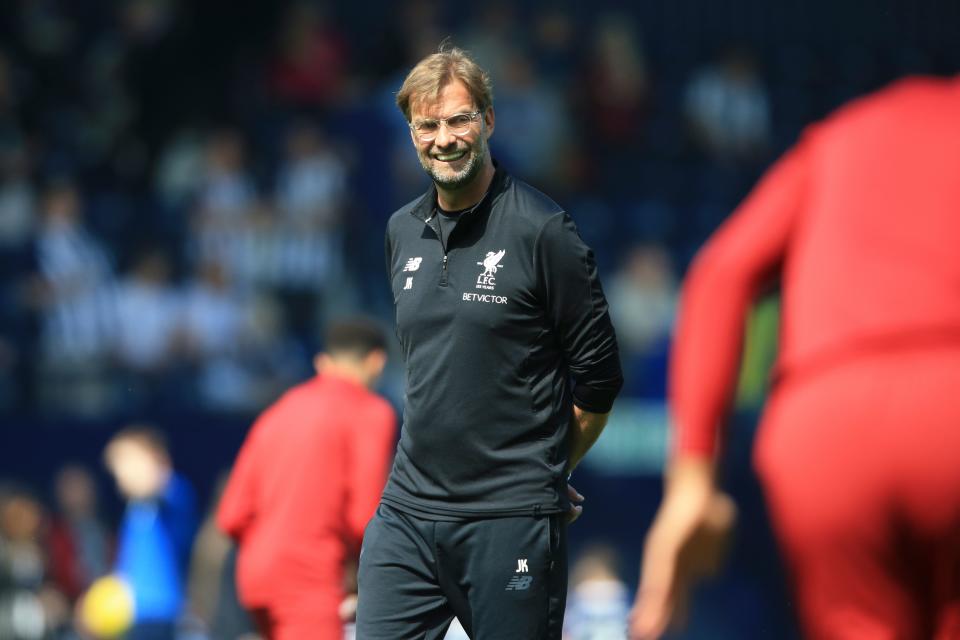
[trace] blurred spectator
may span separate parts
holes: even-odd
[[[610,288],[610,308],[617,330],[619,343],[631,352],[643,353],[668,336],[672,326],[677,300],[677,283],[669,253],[660,245],[638,245],[630,250],[621,269],[613,277]]]
[[[757,159],[766,151],[769,143],[771,122],[768,92],[759,73],[757,60],[749,50],[741,48],[729,48],[714,62],[696,71],[689,81],[684,98],[684,111],[694,139],[701,149],[721,160],[746,161]]]
[[[69,182],[54,182],[43,194],[41,223],[35,242],[37,265],[42,285],[35,296],[42,318],[40,353],[37,364],[40,380],[39,397],[45,410],[55,411],[67,408],[75,414],[101,412],[110,403],[106,371],[115,325],[114,282],[110,258],[105,246],[89,232],[83,224],[81,198],[77,188]]]
[[[8,146],[0,139],[0,252],[12,252],[20,249],[28,244],[36,225],[36,197],[34,189],[29,179],[27,150],[18,144]]]
[[[346,83],[349,59],[347,41],[336,22],[328,15],[332,9],[326,2],[313,2],[299,1],[288,5],[280,27],[278,47],[280,52],[270,67],[269,84],[278,98],[286,104],[303,107],[323,107],[335,104],[342,98]]]
[[[285,157],[278,176],[276,192],[276,204],[291,225],[306,230],[329,230],[340,225],[347,199],[347,172],[345,162],[316,126],[303,122],[291,128],[287,136]]]
[[[289,328],[298,334],[312,339],[332,298],[321,296],[343,273],[343,224],[349,196],[347,189],[347,165],[342,155],[315,125],[303,122],[293,126],[287,137],[286,156],[279,172],[276,194],[276,203],[283,217],[274,234],[274,261],[270,281],[277,288],[286,307]]]
[[[488,71],[496,84],[508,72],[512,57],[511,52],[527,40],[518,13],[518,4],[502,0],[493,0],[488,2],[471,5],[465,9],[470,15],[457,39],[462,45],[480,65]],[[433,42],[429,53],[435,51],[440,42]]]
[[[197,363],[198,370],[195,385],[201,408],[210,411],[253,411],[274,399],[283,389],[301,376],[309,360],[296,340],[287,332],[283,322],[283,308],[273,295],[257,295],[246,305],[251,316],[249,334],[231,352],[215,357],[209,357]]]
[[[553,88],[539,80],[530,57],[519,49],[507,46],[501,54],[504,59],[504,72],[498,85],[496,114],[498,135],[493,144],[498,155],[511,171],[531,181],[540,188],[548,188],[553,181],[563,182],[566,159],[571,155],[566,148],[571,129],[568,115],[560,96]]]
[[[260,200],[257,188],[248,172],[243,136],[238,130],[223,129],[210,135],[205,144],[203,155],[204,164],[193,213],[193,233],[191,240],[194,244],[194,259],[203,262],[215,261],[223,266],[231,280],[241,283],[252,283],[263,269],[265,248],[269,244],[258,231],[273,224],[272,213]],[[188,154],[183,160],[189,163],[189,146],[184,152]]]
[[[236,640],[247,634],[254,635],[253,624],[238,598],[235,575],[236,563],[236,549],[229,537],[217,528],[216,513],[227,477],[224,473],[218,480],[214,496],[194,542],[191,557],[188,586],[188,596],[190,604],[190,613],[203,635],[214,640]]]
[[[221,567],[220,580],[215,608],[210,626],[210,634],[212,639],[228,638],[232,640],[260,640],[264,638],[258,634],[249,614],[240,602],[236,579],[236,573],[238,549],[233,544],[228,550]]]
[[[43,194],[41,226],[38,231],[36,245],[38,265],[41,273],[49,285],[54,303],[81,298],[105,284],[111,279],[111,265],[108,253],[103,246],[85,227],[83,221],[81,196],[76,186],[70,182],[61,181],[52,183]]]
[[[130,640],[173,640],[175,629],[184,609],[188,560],[197,522],[194,492],[188,481],[173,469],[169,450],[162,435],[150,427],[135,425],[118,432],[109,442],[104,453],[105,464],[116,480],[119,491],[128,502],[118,536],[116,571],[130,586],[134,597],[135,623],[126,638]]]
[[[64,595],[48,584],[46,573],[46,557],[41,538],[44,511],[42,505],[30,492],[18,487],[0,487],[0,638],[7,640],[48,640],[69,621],[69,606]]]
[[[189,360],[198,363],[218,357],[238,353],[251,338],[252,319],[248,319],[250,313],[244,299],[230,282],[223,266],[215,261],[199,265],[196,274],[183,293],[181,309],[183,314],[182,323],[184,349]]]
[[[238,130],[227,128],[212,133],[205,145],[202,181],[198,195],[197,209],[202,223],[216,227],[239,225],[255,206],[258,198],[256,186],[247,172],[247,162],[245,144],[242,134]]]
[[[571,588],[567,606],[563,636],[564,640],[627,640],[627,616],[630,606],[628,587],[618,574],[619,559],[614,548],[606,545],[595,545],[584,550],[574,564],[571,573]]]
[[[632,26],[633,21],[620,14],[606,14],[599,17],[593,31],[587,57],[580,72],[580,79],[572,98],[575,102],[580,130],[581,145],[596,166],[590,170],[602,172],[596,176],[601,186],[620,185],[630,182],[625,178],[632,175],[640,149],[644,127],[648,114],[651,88],[646,58],[640,38]]]
[[[114,279],[109,256],[105,248],[83,225],[80,193],[73,184],[66,182],[52,184],[44,193],[42,216],[36,242],[37,264],[48,291],[44,324],[44,350],[46,354],[74,360],[104,357],[107,353],[111,331],[112,312],[110,290]]]
[[[75,138],[85,165],[112,172],[123,182],[138,178],[145,167],[146,158],[139,147],[138,134],[132,127],[138,108],[129,95],[129,90],[123,81],[124,64],[126,51],[116,39],[104,35],[82,56],[81,66],[77,72],[81,74],[83,84],[79,87],[76,108],[76,127],[70,134]]]
[[[185,206],[199,193],[204,181],[204,165],[205,161],[204,146],[201,135],[195,131],[188,129],[171,136],[158,161],[154,178],[154,187],[158,197],[165,206],[175,211]]]
[[[532,35],[534,52],[534,58],[537,62],[538,76],[543,78],[554,89],[564,91],[571,82],[570,70],[575,68],[578,45],[577,30],[569,9],[564,6],[543,6],[534,17],[535,24]]]
[[[54,496],[56,509],[52,516],[46,542],[50,555],[49,562],[51,577],[60,591],[73,602],[90,586],[95,579],[108,573],[111,553],[108,532],[97,511],[97,488],[94,478],[86,468],[78,465],[66,465],[56,474],[54,485]]]
[[[617,329],[618,340],[625,363],[626,389],[634,396],[664,398],[666,382],[666,355],[677,302],[677,283],[669,255],[663,247],[656,245],[640,245],[631,249],[624,264],[612,279],[608,297],[611,316]]]
[[[116,287],[117,323],[114,346],[119,363],[126,369],[143,374],[161,374],[170,367],[176,355],[180,307],[177,294],[170,280],[171,267],[167,257],[160,249],[148,249],[137,257],[129,273]]]
[[[191,615],[195,616],[209,629],[215,613],[219,596],[221,577],[227,555],[232,545],[230,539],[217,528],[215,520],[216,506],[219,501],[226,478],[221,476],[218,481],[214,496],[198,531],[192,547],[188,581],[188,597]]]

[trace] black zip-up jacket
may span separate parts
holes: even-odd
[[[401,510],[438,519],[564,512],[568,509],[565,474],[572,404],[597,414],[609,411],[623,382],[617,344],[591,250],[581,240],[570,216],[546,196],[498,168],[487,195],[477,208],[464,213],[443,243],[436,218],[436,188],[394,213],[387,226],[386,258],[396,309],[396,325],[408,376],[402,434],[383,500]]]

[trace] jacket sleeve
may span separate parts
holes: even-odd
[[[389,222],[388,223],[384,238],[385,266],[388,286],[392,287],[392,246]]]
[[[583,410],[598,413],[606,413],[610,410],[623,382],[617,342],[600,282],[593,253],[581,239],[571,218],[566,212],[560,212],[551,217],[540,230],[534,250],[537,271],[551,325],[557,336],[574,382],[573,396],[575,404]]]
[[[743,343],[746,316],[755,298],[776,280],[807,191],[809,143],[801,143],[772,166],[747,198],[700,250],[686,276],[681,295],[676,334],[670,358],[669,391],[672,422],[675,426],[674,450],[688,455],[711,456],[716,452],[720,424],[735,391]]]
[[[349,472],[345,513],[349,543],[358,549],[366,526],[377,508],[387,477],[392,460],[396,434],[396,414],[386,401],[371,402],[366,410],[357,412],[354,428],[350,430],[348,450],[349,463],[346,467]]]

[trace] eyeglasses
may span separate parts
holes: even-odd
[[[439,133],[441,125],[445,125],[448,131],[452,134],[457,136],[461,136],[469,132],[472,124],[480,115],[482,111],[473,111],[475,112],[457,113],[446,118],[436,119],[424,119],[410,125],[411,129],[421,141],[426,142],[433,141]]]

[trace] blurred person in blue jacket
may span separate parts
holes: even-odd
[[[116,480],[118,488],[128,502],[118,535],[115,571],[131,587],[134,603],[134,623],[125,640],[169,640],[175,637],[176,624],[184,608],[186,571],[190,550],[197,526],[196,498],[190,483],[173,469],[168,447],[162,434],[149,426],[133,425],[120,431],[107,444],[104,455],[105,464]]]

